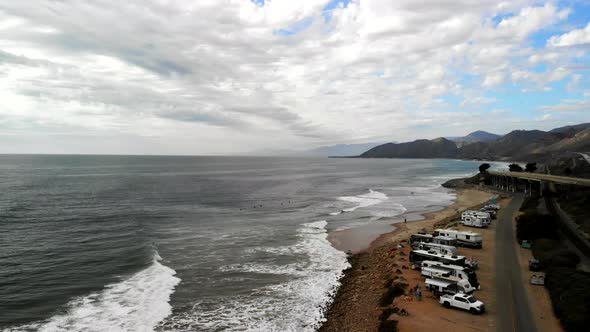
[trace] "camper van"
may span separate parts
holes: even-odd
[[[484,220],[474,215],[472,216],[468,216],[462,217],[461,221],[463,225],[468,226],[474,227],[481,228],[487,227],[488,225]]]
[[[434,261],[438,261],[450,264],[463,266],[466,263],[465,256],[446,255],[438,253],[432,250],[428,251],[424,250],[411,250],[409,258],[410,262],[416,263],[420,263],[426,260]]]
[[[465,221],[467,219],[472,219],[476,218],[481,219],[482,223],[486,226],[482,226],[482,227],[486,227],[490,225],[491,223],[491,217],[490,213],[478,211],[469,210],[462,213],[461,221]]]
[[[482,248],[483,246],[482,236],[478,233],[471,232],[467,231],[461,231],[449,229],[436,229],[434,233],[435,236],[442,236],[454,238],[457,240],[457,245],[460,246],[476,248]]]
[[[417,245],[412,247],[416,248],[414,249],[419,249],[429,251],[435,251],[442,254],[447,255],[455,255],[459,254],[456,247],[442,244],[434,243],[417,243]]]
[[[443,280],[457,283],[459,293],[472,294],[476,289],[476,288],[472,286],[468,280],[459,278],[450,274],[451,273],[447,273],[443,274],[436,274],[431,277],[431,279]]]
[[[413,247],[418,244],[421,243],[429,243],[433,242],[433,235],[429,234],[422,234],[418,233],[416,234],[412,234],[410,237],[410,244]]]
[[[440,279],[428,278],[425,281],[426,289],[430,290],[436,295],[450,294],[451,295],[461,293],[460,288],[456,282],[449,281]]]
[[[427,270],[435,273],[444,271],[458,278],[468,280],[472,287],[479,290],[480,285],[478,281],[476,273],[473,269],[462,266],[450,264],[446,264],[438,261],[421,261],[421,271]],[[426,274],[422,273],[427,277],[429,272],[425,272]]]

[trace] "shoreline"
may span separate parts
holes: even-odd
[[[391,224],[395,229],[377,236],[366,248],[354,253],[349,256],[350,268],[344,271],[340,286],[337,291],[331,304],[325,310],[325,321],[318,331],[376,331],[379,327],[382,309],[379,305],[379,300],[383,293],[383,286],[386,281],[391,279],[393,271],[400,271],[409,269],[409,263],[401,264],[393,263],[392,258],[398,253],[395,243],[404,242],[410,235],[419,231],[424,228],[430,231],[439,226],[446,224],[457,216],[460,211],[483,204],[491,197],[492,193],[473,188],[455,189],[456,197],[453,203],[439,210],[422,213],[411,221],[410,216],[415,217],[418,213],[411,213],[400,215],[395,218],[408,217],[408,223],[399,222]],[[344,240],[336,234],[328,237],[331,243]],[[341,241],[338,245],[342,246]],[[340,250],[337,246],[333,246]]]

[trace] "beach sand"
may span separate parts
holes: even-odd
[[[425,214],[423,220],[413,221],[397,223],[394,231],[379,236],[370,244],[351,244],[346,242],[359,240],[349,233],[345,236],[334,232],[329,238],[337,248],[352,247],[362,248],[350,258],[352,267],[346,271],[333,303],[328,309],[326,315],[327,320],[318,331],[377,331],[380,323],[379,317],[385,309],[379,305],[379,300],[385,291],[384,286],[388,280],[400,277],[413,288],[417,282],[424,282],[418,272],[409,269],[410,265],[407,259],[410,248],[398,249],[396,245],[418,231],[424,229],[431,231],[440,225],[444,225],[458,216],[460,211],[483,204],[494,194],[474,189],[464,189],[457,192],[457,197],[454,203],[443,210]],[[443,326],[455,331],[462,331],[464,326],[470,331],[475,324],[471,321],[475,318],[482,331],[494,326],[494,315],[474,316],[464,312],[444,308],[432,299],[428,299],[429,293],[425,291],[423,302],[412,301],[412,297],[402,296],[395,299],[393,306],[400,308],[408,308],[409,316],[393,318],[399,321],[399,327],[401,331],[423,330],[424,326]],[[493,259],[494,255],[481,250],[477,253],[473,250],[480,259]],[[488,235],[484,235],[484,240],[494,232],[489,228]],[[483,326],[478,323],[483,319]],[[444,312],[443,317],[438,313]],[[492,278],[490,271],[488,278]],[[367,238],[361,235],[361,239]]]

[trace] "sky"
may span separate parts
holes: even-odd
[[[402,0],[143,0],[55,1],[9,0],[0,2],[0,153],[240,155],[310,149],[330,144],[401,141],[444,136],[460,136],[479,129],[504,134],[517,129],[547,129],[590,121],[590,1]]]

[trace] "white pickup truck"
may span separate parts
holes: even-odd
[[[448,308],[454,307],[462,309],[467,310],[473,314],[482,313],[485,311],[485,307],[484,303],[474,298],[470,295],[464,294],[459,293],[454,295],[442,295],[438,301],[444,306]]]

